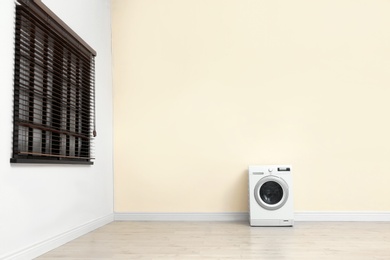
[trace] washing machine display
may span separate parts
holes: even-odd
[[[250,226],[293,226],[293,205],[292,182],[291,166],[287,165],[264,165],[262,166],[249,166],[249,198],[250,220]]]

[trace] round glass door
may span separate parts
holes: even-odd
[[[288,186],[286,182],[282,179],[278,177],[274,176],[268,176],[263,178],[259,181],[255,187],[254,195],[256,200],[260,206],[266,209],[271,210],[275,210],[280,208],[284,205],[287,200],[288,196]]]

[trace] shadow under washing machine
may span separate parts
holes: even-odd
[[[250,222],[250,226],[293,226],[294,222],[293,195],[292,171],[290,165],[254,165],[249,167],[249,200]]]

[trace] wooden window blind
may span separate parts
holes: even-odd
[[[11,163],[36,163],[93,164],[93,139],[96,135],[95,122],[95,60],[96,52],[44,5],[38,0],[19,0],[16,4],[14,74],[13,147]]]

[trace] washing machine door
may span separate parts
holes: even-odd
[[[259,205],[265,209],[270,210],[276,210],[282,207],[286,202],[288,198],[289,193],[289,189],[287,184],[282,178],[275,176],[266,176],[258,181],[255,187],[254,191],[254,195],[256,200]]]

